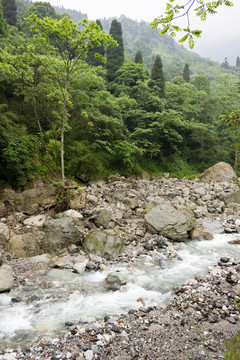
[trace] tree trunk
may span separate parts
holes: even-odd
[[[63,187],[65,184],[65,177],[64,158],[64,140],[65,126],[66,120],[67,106],[67,102],[68,84],[68,75],[67,77],[65,86],[64,97],[63,116],[62,122],[61,135],[61,165],[62,183]]]

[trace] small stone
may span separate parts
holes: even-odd
[[[224,263],[228,263],[229,262],[229,258],[227,257],[221,257],[220,260],[220,262]]]
[[[233,324],[237,323],[236,322],[235,318],[231,317],[227,317],[226,319],[229,323]]]
[[[94,354],[92,350],[88,350],[84,352],[84,356],[86,360],[92,360],[94,356]]]

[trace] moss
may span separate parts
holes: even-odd
[[[224,343],[226,350],[226,352],[224,358],[226,360],[240,360],[240,330],[235,336],[225,341]]]

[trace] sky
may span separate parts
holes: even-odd
[[[207,22],[202,22],[193,15],[191,17],[191,27],[194,29],[199,29],[203,30],[201,38],[196,40],[196,44],[193,51],[204,57],[221,62],[227,57],[230,64],[235,65],[237,56],[240,56],[240,27],[239,23],[240,13],[240,0],[232,0],[234,7],[221,6],[216,15],[208,15]],[[123,15],[135,20],[151,22],[156,17],[163,14],[167,0],[121,0],[117,1],[111,0],[48,0],[53,5],[62,5],[66,8],[79,10],[83,13],[87,14],[89,20],[93,20]],[[186,0],[178,0],[179,5],[187,2]]]

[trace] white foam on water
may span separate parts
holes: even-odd
[[[137,261],[107,267],[102,271],[79,274],[74,274],[67,270],[51,270],[48,275],[48,281],[54,286],[45,290],[45,295],[39,300],[32,302],[31,306],[23,303],[11,304],[11,294],[0,294],[0,339],[4,339],[5,343],[22,332],[30,332],[34,330],[41,336],[53,333],[64,328],[65,322],[78,323],[80,318],[86,321],[91,321],[102,318],[106,315],[115,316],[125,313],[130,309],[137,309],[143,305],[141,301],[145,302],[146,306],[159,306],[170,300],[172,288],[180,285],[199,274],[206,272],[209,266],[217,263],[221,256],[227,256],[240,257],[240,245],[228,245],[228,241],[240,238],[239,234],[224,234],[215,236],[213,240],[207,241],[191,241],[178,252],[179,257],[169,261],[165,261],[166,268],[162,269],[158,262],[157,257],[145,256],[139,257]],[[105,279],[110,272],[119,272],[128,278],[127,284],[121,287],[120,291],[112,292],[106,289]],[[61,292],[66,297],[65,301],[57,297]],[[80,289],[88,289],[88,293],[82,293]]]
[[[32,326],[32,322],[33,314],[31,310],[32,306],[27,306],[21,302],[17,304],[12,304],[11,306],[0,308],[0,339],[6,337],[13,338],[20,330],[25,331],[30,331],[34,330]]]

